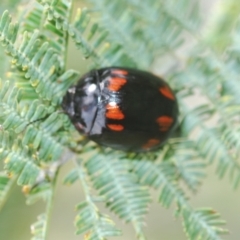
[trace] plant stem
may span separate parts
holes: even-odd
[[[47,236],[49,228],[49,224],[50,220],[53,207],[54,198],[54,194],[56,186],[56,182],[59,170],[59,168],[58,168],[55,173],[54,177],[51,184],[51,191],[50,195],[48,199],[46,210],[46,217],[44,229],[43,234],[44,232],[43,237],[43,239],[46,240],[47,238]]]
[[[66,70],[67,61],[68,53],[69,36],[69,34],[66,30],[65,42],[64,57],[64,68],[63,66],[64,70]],[[69,9],[70,9],[68,13],[69,13],[68,16],[69,23],[71,20],[74,8],[73,5],[73,0],[71,0],[69,4]]]

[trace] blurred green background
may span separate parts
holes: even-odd
[[[208,170],[208,175],[198,193],[192,196],[191,200],[192,206],[196,208],[203,207],[211,207],[217,210],[227,222],[227,228],[231,231],[229,235],[225,235],[227,240],[235,240],[240,239],[239,220],[240,213],[239,192],[233,191],[227,178],[221,181],[215,176],[214,172],[215,166]],[[72,240],[83,239],[83,236],[75,236],[73,222],[76,215],[74,207],[76,204],[83,200],[83,195],[81,189],[81,185],[77,183],[70,187],[61,185],[63,178],[71,167],[71,163],[67,163],[62,169],[58,181],[58,186],[56,192],[55,201],[50,228],[50,232],[48,238],[50,240]],[[30,225],[36,221],[36,217],[44,210],[44,203],[40,202],[34,205],[26,206],[25,202],[25,198],[19,187],[15,187],[11,194],[9,200],[4,206],[0,215],[0,240],[26,240],[31,238],[30,229]],[[174,208],[165,210],[157,202],[158,194],[153,191],[154,202],[151,206],[146,220],[147,224],[145,230],[149,240],[185,240],[186,237],[182,229],[181,222],[174,217]],[[86,62],[82,61],[80,51],[76,51],[73,45],[70,46],[68,58],[69,60],[68,67],[84,72]],[[202,1],[202,8],[207,20],[211,17],[212,13],[224,0],[215,0],[210,1]],[[131,225],[126,225],[124,222],[113,216],[118,226],[123,229],[123,237],[115,238],[121,240],[130,240],[135,239]],[[6,6],[6,1],[2,1],[0,9]],[[65,157],[69,157],[67,154]]]

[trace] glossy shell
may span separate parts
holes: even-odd
[[[143,151],[154,150],[163,144],[169,136],[177,122],[178,110],[177,102],[174,94],[166,82],[160,78],[150,73],[134,69],[114,67],[110,67],[91,71],[82,77],[77,84],[69,89],[63,100],[62,106],[65,111],[78,131],[97,143],[106,146],[127,151],[134,151],[138,152]]]

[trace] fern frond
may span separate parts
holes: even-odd
[[[99,194],[105,198],[106,198],[106,203],[108,208],[126,221],[132,223],[135,229],[137,236],[141,239],[145,239],[142,229],[144,222],[144,218],[147,212],[150,199],[149,193],[146,188],[138,183],[135,174],[129,173],[128,164],[120,160],[121,155],[117,156],[116,154],[112,155],[106,152],[103,154],[99,154],[94,156],[86,162],[86,167],[89,174],[93,182],[94,188],[98,190]]]
[[[25,19],[24,24],[21,29],[22,32],[26,31],[29,32],[33,32],[37,29],[41,29],[40,33],[40,37],[42,42],[48,42],[53,49],[58,52],[61,60],[61,65],[66,65],[64,58],[66,54],[67,49],[66,44],[67,46],[67,36],[63,32],[59,30],[58,26],[56,26],[50,17],[48,22],[47,18],[46,11],[49,11],[43,6],[35,1],[31,9],[25,15]],[[53,7],[59,15],[64,16],[64,18],[68,19],[70,15],[71,9],[71,1],[59,1],[55,2]]]
[[[192,86],[198,86],[208,103],[204,106],[202,105],[192,111],[186,111],[187,107],[185,104],[183,109],[188,115],[184,121],[183,129],[189,134],[197,129],[197,134],[195,134],[196,146],[198,146],[199,154],[203,154],[205,158],[218,161],[217,173],[221,177],[223,177],[228,169],[235,172],[234,180],[235,186],[237,186],[239,177],[239,164],[237,160],[237,154],[238,150],[236,146],[240,145],[239,140],[238,124],[235,119],[238,115],[238,103],[239,87],[237,83],[237,76],[235,72],[228,69],[228,64],[226,64],[215,56],[215,55],[208,52],[208,58],[199,58],[190,65],[185,76],[184,85],[191,78]],[[211,117],[217,117],[221,117],[221,121],[216,121],[217,127],[213,128],[212,126],[201,121]],[[231,143],[228,138],[226,138],[227,135],[232,137]],[[205,74],[209,72],[213,73],[208,76]],[[227,71],[231,73],[231,76],[227,75]],[[230,173],[231,178],[234,176]]]
[[[136,66],[136,62],[126,53],[128,52],[123,52],[122,46],[116,43],[109,42],[107,39],[108,33],[102,29],[99,29],[98,24],[90,20],[89,11],[86,9],[78,9],[76,17],[73,23],[70,23],[69,19],[61,16],[53,5],[54,1],[50,0],[46,1],[38,0],[47,10],[48,16],[48,21],[54,21],[57,28],[69,34],[76,44],[82,51],[85,58],[91,58],[94,63],[94,65],[98,67],[103,66],[107,66],[117,64],[124,64],[130,66]]]
[[[56,176],[57,171],[53,173],[56,175],[54,175],[51,183],[46,182],[42,182],[39,184],[35,186],[28,192],[27,193],[27,204],[31,204],[37,201],[38,200],[43,199],[47,204],[46,211],[38,216],[37,220],[38,221],[31,225],[31,230],[32,236],[33,234],[32,240],[46,240],[49,222],[49,220],[52,208],[53,200],[53,195],[55,186]]]
[[[114,224],[110,219],[108,216],[104,215],[97,210],[92,208],[95,206],[91,206],[88,202],[83,202],[77,206],[77,210],[79,211],[77,218],[76,216],[75,224],[77,228],[78,229],[76,233],[79,234],[86,233],[84,239],[89,240],[103,240],[107,237],[117,236],[121,235],[121,231],[117,230]]]
[[[216,221],[211,221],[213,211],[211,212],[203,212],[196,210],[192,209],[188,200],[184,192],[178,185],[176,180],[178,168],[172,163],[167,161],[158,164],[147,161],[140,160],[142,161],[134,161],[132,171],[138,175],[141,182],[146,185],[146,184],[155,188],[162,188],[159,200],[162,205],[168,208],[174,199],[178,207],[177,212],[177,216],[181,215],[184,219],[185,229],[188,236],[190,240],[200,237],[204,236],[203,239],[222,239],[220,238],[213,238],[223,233],[227,232],[227,230],[220,228],[214,226],[219,224],[224,225],[224,221],[220,220],[216,212],[214,212],[214,220]]]
[[[31,185],[35,184],[39,175],[41,171],[40,167],[36,163],[30,154],[29,155],[29,150],[25,147],[19,147],[21,139],[20,139],[12,132],[5,131],[0,133],[0,145],[1,151],[0,156],[2,161],[3,160],[5,164],[4,168],[12,178],[13,180],[9,180],[9,184],[17,177],[19,177],[17,181],[19,185]],[[6,188],[7,190],[7,185]]]
[[[45,106],[36,100],[29,106],[25,105],[26,109],[24,113],[20,110],[17,98],[19,90],[16,88],[10,88],[8,82],[4,83],[0,93],[2,101],[0,105],[2,121],[2,126],[5,131],[9,129],[16,132],[21,134],[24,130],[25,131],[22,138],[22,143],[19,147],[19,152],[22,146],[28,146],[36,150],[39,149],[37,159],[44,159],[47,161],[51,159],[58,160],[63,150],[64,145],[68,145],[71,141],[69,134],[65,131],[65,138],[62,134],[58,136],[54,136],[56,132],[62,129],[65,130],[70,127],[69,122],[66,116],[62,116],[56,113],[52,113],[47,119],[38,125],[40,125],[40,129],[31,125],[28,126],[28,123],[37,119],[45,117],[54,110]],[[9,154],[15,155],[16,150],[15,152]]]
[[[162,184],[158,179],[162,174],[162,172],[165,172],[167,178],[170,177],[168,181],[183,181],[192,191],[196,191],[202,182],[205,175],[204,169],[208,165],[204,163],[203,160],[196,149],[195,142],[191,140],[184,138],[171,138],[168,142],[155,157],[156,158],[151,159],[146,155],[139,158],[139,156],[135,157],[135,161],[131,161],[133,164],[133,169],[139,177],[140,181],[147,185],[158,189]],[[151,174],[153,170],[154,174],[152,176]],[[153,169],[156,165],[155,172]],[[147,174],[149,171],[149,175]]]
[[[90,189],[88,185],[84,171],[81,165],[81,161],[77,161],[77,171],[78,177],[83,187],[86,198],[86,200],[77,206],[78,214],[75,220],[75,225],[77,229],[77,234],[81,234],[85,233],[84,239],[89,240],[103,240],[107,238],[105,237],[118,236],[122,234],[115,226],[114,222],[108,216],[101,213],[98,209],[94,202],[94,198],[91,196]],[[75,176],[75,171],[71,173]]]
[[[62,70],[61,62],[57,54],[52,48],[48,48],[49,44],[47,42],[41,43],[39,33],[36,29],[31,35],[25,32],[21,41],[16,37],[18,33],[18,24],[12,24],[10,14],[6,10],[2,16],[0,22],[0,40],[7,52],[13,57],[14,71],[10,77],[16,77],[13,82],[5,82],[1,81],[0,95],[1,99],[0,107],[1,111],[0,118],[2,127],[4,131],[2,144],[3,148],[2,156],[5,161],[5,167],[6,171],[12,174],[19,175],[17,183],[24,186],[32,186],[37,183],[38,179],[41,174],[45,175],[45,170],[52,167],[50,163],[44,171],[42,167],[43,162],[50,162],[59,160],[61,154],[65,146],[71,144],[72,140],[67,130],[72,128],[67,117],[56,113],[53,113],[59,105],[61,98],[78,75],[76,71],[71,70],[64,72]],[[5,141],[11,133],[13,139],[7,147]],[[46,119],[40,123],[34,124],[28,124],[38,119]],[[22,93],[27,93],[27,96],[22,97]]]
[[[40,169],[34,161],[34,160],[29,154],[27,148],[19,148],[19,140],[21,139],[14,139],[9,146],[3,148],[3,151],[1,155],[2,159],[5,163],[5,170],[10,174],[15,176],[19,176],[17,182],[21,185],[32,185],[36,182],[37,178],[38,177],[41,170]],[[14,136],[13,134],[5,133],[4,133],[2,137],[6,139],[9,138],[9,135]]]
[[[228,232],[227,230],[220,227],[221,226],[225,224],[225,221],[221,220],[219,214],[214,211],[211,209],[205,209],[195,210],[194,212],[190,212],[188,209],[184,209],[186,210],[183,210],[183,217],[185,230],[188,236],[188,240],[197,239],[215,240],[219,240],[223,239],[219,236]]]
[[[199,10],[197,1],[182,0],[177,2],[175,1],[159,2],[153,1],[141,2],[133,0],[131,1],[124,1],[94,0],[90,0],[93,5],[94,10],[98,12],[105,12],[101,16],[99,25],[110,33],[109,38],[110,42],[115,42],[124,47],[124,51],[133,59],[137,59],[137,66],[141,68],[148,68],[156,58],[163,58],[167,52],[168,56],[173,56],[173,61],[176,62],[174,54],[174,50],[181,46],[184,41],[183,35],[182,33],[186,34],[187,29],[191,35],[200,24],[199,17]],[[175,15],[174,11],[180,12],[179,14]],[[130,6],[127,9],[126,6]],[[181,17],[179,16],[181,11]],[[166,61],[163,63],[167,64]]]
[[[23,38],[21,42],[15,44],[18,25],[14,25],[11,23],[11,19],[7,10],[3,15],[0,21],[0,39],[8,53],[13,57],[13,63],[24,72],[25,72],[25,76],[28,80],[27,81],[31,86],[33,90],[37,93],[42,101],[47,101],[50,105],[56,106],[60,104],[61,96],[59,97],[59,92],[63,93],[72,82],[76,80],[77,75],[76,71],[71,70],[65,73],[61,77],[61,62],[57,53],[52,49],[48,47],[48,43],[46,42],[39,46],[39,32],[36,30],[31,36],[26,32],[24,33]],[[57,81],[60,75],[60,81],[66,81],[66,76],[68,77],[69,83],[61,85]]]
[[[140,160],[142,161],[132,161],[133,167],[132,171],[137,174],[138,177],[141,184],[150,186],[156,189],[162,188],[161,193],[159,197],[159,200],[164,207],[169,207],[174,199],[182,208],[188,206],[187,199],[183,191],[179,188],[176,180],[177,176],[177,170],[175,166],[170,162],[163,162],[158,164],[148,161]]]
[[[219,130],[219,128],[215,128],[207,127],[201,120],[202,116],[204,116],[206,112],[204,111],[199,111],[199,108],[196,108],[190,112],[192,113],[186,116],[183,123],[183,128],[187,131],[191,132],[194,130],[198,132],[194,136],[195,141],[196,141],[195,145],[197,150],[202,157],[212,163],[214,160],[217,161],[217,174],[222,178],[226,173],[228,169],[233,169],[235,173],[235,187],[238,182],[240,171],[240,166],[237,160],[236,155],[231,154],[231,149],[227,147],[221,136],[223,134]],[[188,111],[187,105],[184,105],[184,111]],[[232,132],[232,128],[230,131],[227,126],[227,131]],[[233,176],[231,173],[230,175],[232,178]],[[232,133],[235,134],[237,133]]]

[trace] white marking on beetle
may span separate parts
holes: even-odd
[[[107,104],[113,107],[117,106],[117,103],[115,102],[110,102]]]
[[[90,85],[87,90],[88,90],[89,94],[90,93],[95,91],[97,87],[96,84],[90,84]]]

